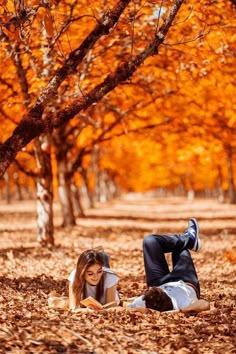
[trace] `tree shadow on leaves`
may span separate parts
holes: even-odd
[[[60,246],[54,246],[51,248],[35,246],[36,247],[24,247],[20,246],[22,247],[11,247],[0,249],[0,258],[1,256],[4,260],[8,259],[11,260],[15,258],[18,259],[24,259],[27,257],[34,257],[34,259],[40,259],[47,258],[47,259],[51,257],[52,253],[58,249],[62,249],[61,248]]]
[[[41,293],[47,296],[51,291],[55,291],[62,295],[68,296],[68,281],[65,279],[59,280],[55,280],[52,276],[48,276],[44,274],[42,274],[34,277],[21,277],[12,279],[5,276],[1,276],[0,279],[1,287],[2,291],[10,291],[12,290],[18,292],[22,292],[27,297],[28,293],[33,294],[31,293],[37,294],[37,296]]]

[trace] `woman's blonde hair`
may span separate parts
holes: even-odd
[[[80,301],[85,298],[85,287],[86,283],[85,278],[85,273],[89,267],[95,264],[99,264],[102,268],[104,265],[104,256],[102,252],[94,249],[90,249],[83,252],[79,257],[77,263],[75,277],[72,287],[72,290],[74,294],[75,298],[76,306],[80,306]],[[100,301],[101,296],[103,295],[104,287],[104,277],[103,274],[97,286],[96,293],[96,300]]]

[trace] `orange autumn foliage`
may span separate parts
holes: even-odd
[[[122,189],[140,191],[160,187],[173,188],[182,183],[188,189],[202,190],[215,188],[218,182],[220,167],[223,179],[221,183],[224,189],[228,189],[227,170],[228,148],[235,148],[234,136],[236,120],[236,104],[234,92],[235,70],[235,18],[231,15],[235,9],[230,2],[219,1],[215,3],[205,0],[198,4],[188,0],[182,7],[173,26],[160,50],[159,55],[151,57],[136,71],[131,80],[119,86],[105,98],[69,123],[72,128],[77,127],[80,131],[76,138],[72,135],[66,138],[74,142],[68,158],[72,160],[81,149],[92,146],[94,139],[107,131],[99,143],[101,152],[99,168],[108,170]],[[28,107],[32,106],[42,90],[50,80],[54,72],[86,36],[107,11],[115,2],[91,1],[88,7],[86,1],[46,1],[43,7],[38,0],[28,1],[24,3],[29,15],[25,16],[18,10],[18,20],[14,17],[15,12],[12,2],[6,1],[2,4],[1,18],[3,25],[1,56],[2,56],[0,89],[2,100],[0,119],[4,132],[1,137],[2,142],[10,135],[14,128],[21,120]],[[131,2],[125,13],[107,36],[103,36],[90,51],[74,73],[60,86],[58,93],[46,108],[45,114],[65,108],[76,99],[85,95],[97,85],[125,59],[130,59],[140,52],[155,34],[157,27],[162,24],[168,13],[170,2],[162,6],[151,1]],[[24,84],[16,68],[14,49],[19,51],[22,68],[26,80]],[[87,155],[82,165],[87,168],[91,162],[91,156]],[[34,162],[22,160],[24,165],[34,169]],[[26,149],[32,150],[31,143]]]

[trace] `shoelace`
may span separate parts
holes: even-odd
[[[191,229],[188,229],[188,233],[190,233],[190,235],[195,236],[196,233],[194,229],[193,228],[189,228]]]
[[[195,235],[196,233],[195,229],[193,228],[188,228],[190,229],[186,229],[184,233],[186,235],[190,234],[191,235]]]

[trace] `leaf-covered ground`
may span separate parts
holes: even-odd
[[[147,354],[162,353],[192,354],[203,353],[236,353],[236,309],[235,304],[236,290],[236,206],[219,203],[215,200],[198,200],[191,202],[181,198],[163,199],[149,199],[142,196],[134,198],[130,197],[108,204],[101,204],[92,210],[86,210],[87,217],[76,221],[78,226],[68,229],[60,228],[61,221],[58,206],[55,207],[56,219],[55,235],[56,245],[54,249],[43,249],[37,246],[36,240],[35,204],[31,202],[19,202],[7,206],[0,203],[0,272],[1,276],[0,309],[1,322],[0,329],[0,353],[110,353],[143,353]],[[79,253],[88,248],[102,245],[110,255],[112,266],[120,276],[120,292],[123,299],[138,295],[146,288],[141,248],[143,236],[152,232],[161,233],[182,232],[186,227],[188,218],[193,216],[199,220],[203,243],[202,252],[193,255],[201,284],[202,296],[210,301],[212,309],[209,313],[190,315],[172,313],[164,314],[153,312],[149,314],[131,313],[124,310],[118,312],[112,311],[73,314],[68,311],[51,309],[47,303],[48,295],[53,289],[62,295],[67,295],[67,277],[75,265]]]

